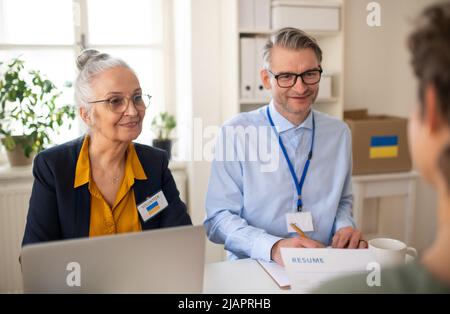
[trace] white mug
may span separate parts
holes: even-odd
[[[404,243],[398,240],[386,238],[377,238],[368,241],[369,250],[371,250],[376,261],[382,266],[386,267],[405,264],[406,254],[412,256],[413,258],[417,258],[418,254],[416,249],[412,247],[409,247]]]

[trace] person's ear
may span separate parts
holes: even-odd
[[[431,83],[426,87],[424,95],[425,121],[429,127],[432,134],[440,130],[443,126],[443,122],[438,104],[437,94],[436,89]]]
[[[269,73],[267,69],[262,69],[260,73],[261,78],[262,82],[263,85],[265,89],[270,90],[271,88],[271,84],[270,80],[271,78]]]
[[[79,110],[79,114],[81,118],[86,124],[86,125],[90,126],[91,124],[91,117],[90,113],[84,106],[80,106]]]

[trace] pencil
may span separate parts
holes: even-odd
[[[301,237],[308,238],[302,230],[294,223],[290,223],[291,226]]]

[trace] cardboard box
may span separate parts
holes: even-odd
[[[353,110],[344,112],[344,120],[349,126],[352,132],[353,160],[353,175],[398,172],[406,172],[411,170],[412,166],[409,150],[407,136],[407,126],[408,120],[404,118],[395,117],[380,115],[379,116],[369,115],[367,109],[362,110]]]
[[[272,29],[279,29],[285,27],[295,27],[307,31],[340,31],[340,7],[338,4],[328,3],[319,3],[316,1],[304,1],[300,2],[296,1],[274,1],[272,4]]]

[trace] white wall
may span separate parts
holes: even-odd
[[[370,0],[346,0],[345,21],[346,25],[345,62],[345,80],[344,103],[346,109],[361,108],[368,108],[370,113],[394,115],[408,117],[412,106],[417,102],[416,83],[409,62],[409,53],[406,47],[406,38],[412,27],[412,20],[426,5],[436,1],[430,0],[381,0],[377,1],[381,6],[381,27],[368,27],[366,21],[367,14],[366,7]],[[435,234],[435,214],[436,198],[435,194],[428,185],[421,181],[418,187],[416,210],[415,239],[413,245],[421,250],[430,244]],[[385,234],[399,238],[402,233],[402,229],[397,222],[401,219],[400,212],[396,209],[403,205],[400,199],[391,198],[380,202],[382,230]]]
[[[202,126],[218,126],[222,125],[221,110],[221,97],[222,93],[221,86],[221,34],[221,0],[191,0],[191,62],[192,72],[191,76],[192,84],[192,119],[201,119]],[[190,164],[189,175],[189,204],[194,224],[202,224],[205,216],[205,198],[210,170],[210,162],[204,161],[195,161]],[[207,241],[207,247],[206,262],[221,261],[223,257],[223,248]],[[195,141],[197,146],[200,139],[196,137]],[[190,135],[194,131],[191,124]],[[191,138],[191,146],[195,139]]]
[[[192,66],[191,62],[192,54],[191,2],[184,0],[173,0],[173,11],[174,21],[173,25],[174,35],[174,50],[175,72],[174,78],[175,80],[175,98],[176,108],[177,126],[176,131],[177,145],[176,145],[178,157],[182,160],[189,160],[191,135],[188,131],[190,129],[192,114]]]

